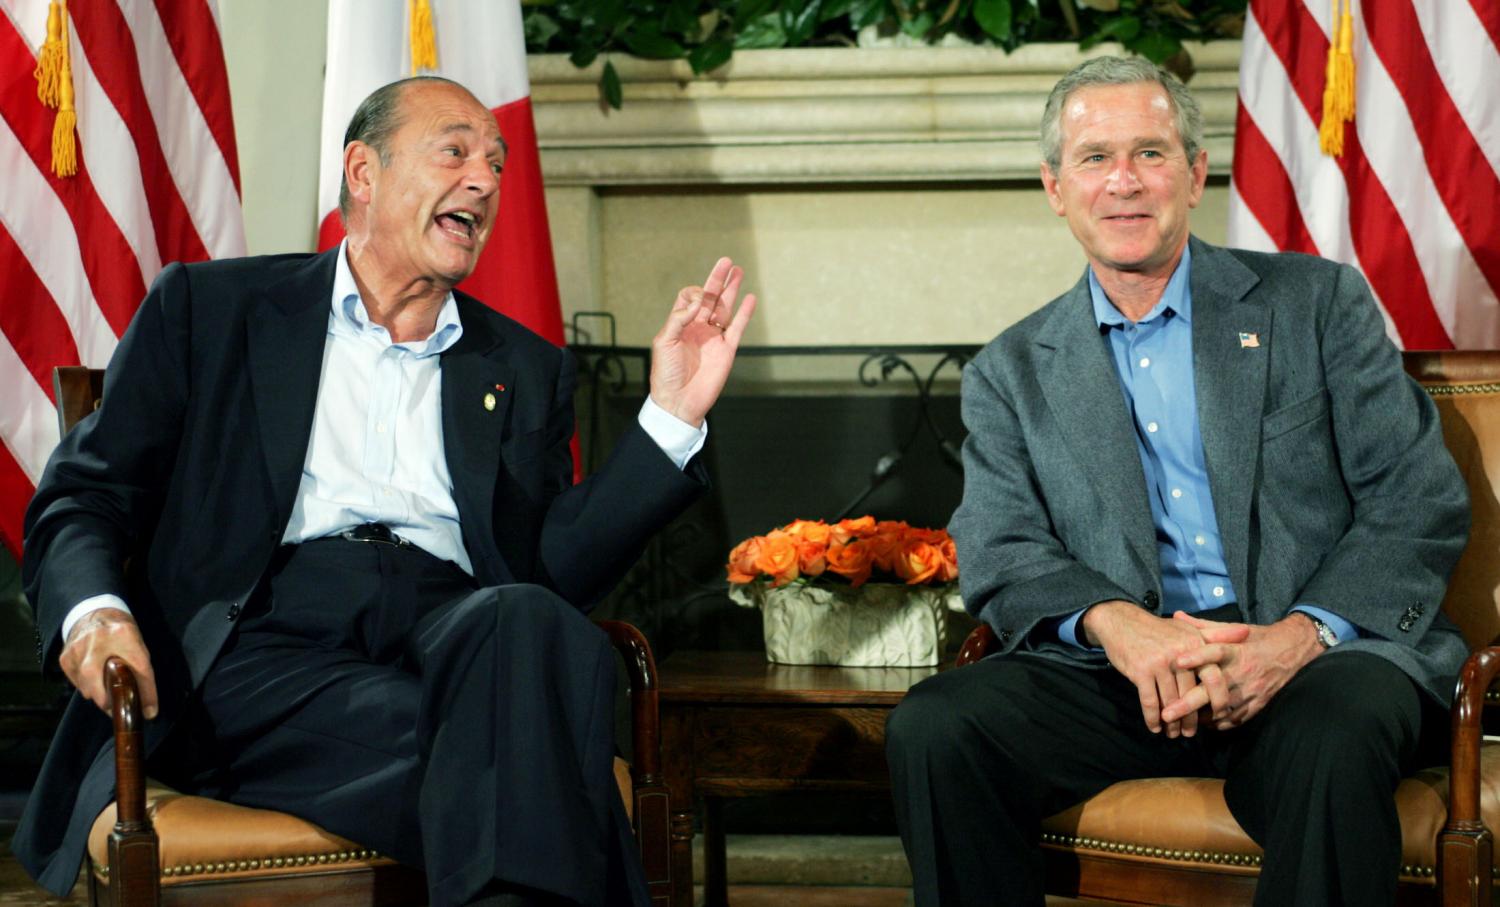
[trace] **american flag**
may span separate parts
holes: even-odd
[[[1385,313],[1391,338],[1408,349],[1500,348],[1500,37],[1500,0],[1348,0],[1354,79],[1354,114],[1344,134],[1341,156],[1319,150],[1330,42],[1338,39],[1345,11],[1336,0],[1251,0],[1244,32],[1230,206],[1229,244],[1251,249],[1303,251],[1355,265],[1364,273]]]
[[[54,365],[104,366],[149,285],[165,263],[245,254],[235,139],[215,0],[95,0],[58,7],[67,22],[69,66],[76,112],[77,173],[59,177],[52,169],[52,133],[58,112],[38,100],[37,55],[48,36],[49,0],[0,0],[0,247],[0,538],[13,554],[20,554],[22,513],[58,437],[51,378]]]

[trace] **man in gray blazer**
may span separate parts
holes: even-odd
[[[1043,904],[1038,822],[1124,778],[1179,775],[1223,777],[1229,809],[1265,851],[1256,904],[1390,904],[1394,897],[1401,838],[1391,792],[1433,732],[1440,733],[1466,646],[1439,606],[1469,525],[1465,488],[1442,442],[1435,407],[1405,374],[1365,283],[1353,269],[1309,256],[1260,254],[1214,247],[1189,236],[1188,213],[1201,199],[1207,171],[1198,106],[1177,79],[1141,59],[1099,58],[1082,64],[1055,86],[1043,115],[1041,176],[1050,203],[1081,243],[1090,266],[1075,288],[1009,329],[977,356],[963,377],[965,493],[952,522],[966,607],[996,629],[1001,654],[917,685],[891,718],[887,740],[902,836],[914,871],[917,904]]]

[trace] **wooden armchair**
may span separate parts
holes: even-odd
[[[1473,518],[1470,540],[1455,571],[1443,607],[1463,631],[1473,653],[1462,669],[1452,714],[1451,768],[1426,769],[1402,781],[1396,793],[1403,839],[1398,898],[1400,904],[1480,905],[1500,902],[1492,882],[1495,865],[1491,830],[1500,819],[1500,742],[1484,741],[1480,715],[1485,704],[1500,699],[1489,689],[1500,670],[1500,404],[1500,351],[1405,352],[1405,368],[1435,399],[1442,421],[1445,441],[1470,489]],[[1171,778],[1120,782],[1042,824],[1042,844],[1049,893],[1132,903],[1198,906],[1251,904],[1262,851],[1239,827],[1224,802],[1222,780]],[[998,649],[993,631],[983,623],[966,640],[956,661],[960,667]]]
[[[291,904],[348,907],[391,907],[426,903],[426,884],[421,873],[293,816],[180,794],[147,779],[143,746],[144,721],[134,675],[124,663],[112,658],[105,669],[112,695],[116,750],[117,801],[100,814],[90,834],[87,868],[90,904],[129,907]],[[615,772],[639,844],[653,903],[665,907],[672,895],[668,795],[661,776],[656,664],[645,637],[634,626],[618,621],[599,622],[623,659],[629,683],[634,763],[616,759]],[[66,366],[53,371],[60,426],[64,434],[96,407],[102,394],[103,371]]]

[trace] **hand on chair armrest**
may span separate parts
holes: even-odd
[[[113,608],[102,608],[88,614],[72,627],[59,658],[60,666],[69,680],[82,695],[107,713],[111,710],[110,694],[106,686],[104,666],[111,657],[118,658],[130,667],[137,680],[146,719],[154,718],[158,712],[158,696],[149,654],[134,618],[129,613]]]

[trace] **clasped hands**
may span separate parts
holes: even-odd
[[[1111,664],[1136,686],[1145,723],[1154,734],[1165,730],[1168,737],[1193,736],[1202,723],[1224,731],[1244,724],[1261,711],[1293,675],[1322,651],[1312,621],[1298,611],[1269,626],[1208,621],[1180,611],[1165,619],[1129,602],[1113,601],[1093,605],[1079,623],[1090,643],[1103,647]]]

